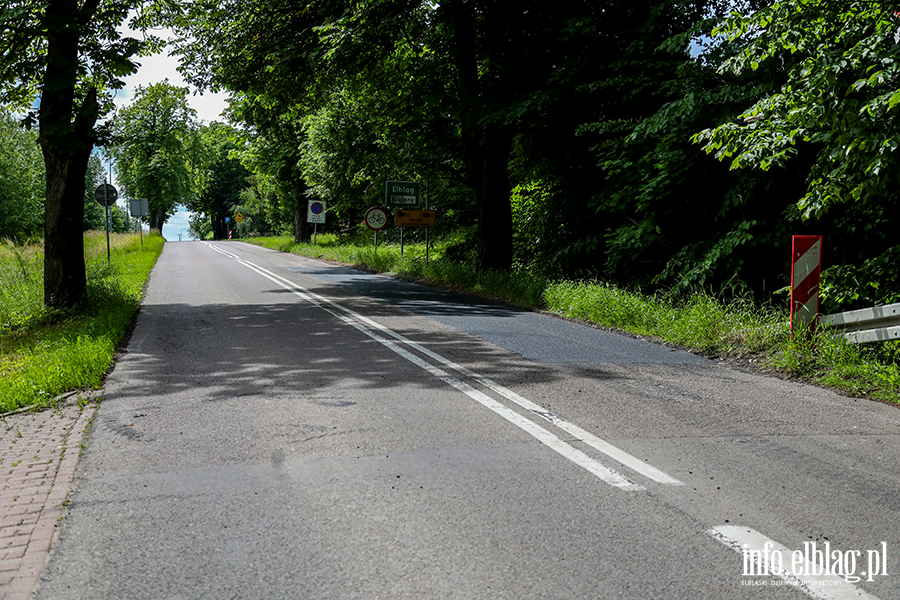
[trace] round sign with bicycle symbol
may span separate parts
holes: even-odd
[[[364,222],[367,227],[373,230],[378,231],[385,229],[388,225],[389,215],[386,209],[379,207],[372,207],[365,213]]]

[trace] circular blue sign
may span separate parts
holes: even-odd
[[[310,206],[310,210],[313,214],[317,215],[322,213],[324,211],[324,207],[322,203],[320,202],[313,202]]]

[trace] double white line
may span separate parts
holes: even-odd
[[[663,485],[677,486],[683,483],[568,421],[489,379],[430,350],[392,330],[352,310],[238,256],[206,242],[212,249],[234,260],[358,330],[402,357],[460,391],[536,438],[545,445],[588,471],[609,485],[628,491],[639,491],[645,488],[574,447],[549,431],[448,372],[453,371],[506,399],[528,412],[541,417],[582,442],[650,480]],[[800,591],[819,600],[879,600],[846,581],[833,577],[824,583],[817,578],[795,577],[780,574]],[[790,553],[785,547],[756,531],[746,527],[730,525],[710,528],[706,533],[738,552],[749,550],[763,552],[767,547]],[[410,351],[414,351],[434,361],[436,366]]]
[[[358,330],[410,362],[460,391],[537,439],[545,445],[610,485],[623,490],[638,491],[646,489],[617,471],[603,464],[544,428],[449,372],[454,372],[508,400],[528,412],[538,416],[582,442],[654,482],[665,485],[683,485],[680,481],[672,477],[559,416],[546,410],[515,392],[432,351],[371,319],[238,256],[208,243],[210,248],[234,260]],[[424,360],[422,356],[429,358],[434,364]]]

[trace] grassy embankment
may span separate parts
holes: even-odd
[[[115,351],[140,304],[146,280],[162,249],[164,241],[159,235],[145,236],[142,250],[139,234],[113,234],[111,238],[111,264],[107,264],[105,232],[90,232],[84,235],[88,286],[86,307],[76,312],[52,312],[43,306],[43,249],[41,243],[18,246],[8,241],[0,243],[0,380],[0,414],[27,406],[48,406],[59,395],[69,391],[99,387],[114,358]]]
[[[681,299],[632,292],[598,281],[557,281],[522,273],[477,273],[473,268],[438,259],[442,248],[432,249],[431,262],[425,263],[423,246],[407,245],[402,260],[397,246],[381,246],[376,250],[364,240],[354,243],[342,243],[333,235],[318,235],[318,245],[296,245],[291,238],[258,238],[245,241],[273,249],[342,262],[367,269],[470,291],[519,305],[547,310],[565,317],[577,319],[678,345],[707,356],[760,367],[781,374],[837,388],[847,394],[900,403],[900,342],[858,346],[847,343],[833,334],[821,331],[811,341],[801,337],[791,342],[787,324],[789,317],[786,308],[760,307],[744,300],[722,301],[708,293],[700,292]]]

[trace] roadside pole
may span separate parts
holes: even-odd
[[[110,216],[109,207],[109,202],[105,199],[106,210],[107,228],[107,247],[108,263],[111,262],[110,241],[111,220]],[[108,181],[111,187],[112,174],[111,172],[112,166],[111,159],[108,166]],[[108,188],[104,188],[105,194]],[[115,198],[113,201],[115,202]]]
[[[377,253],[377,232],[387,227],[389,219],[389,215],[386,209],[378,206],[374,206],[367,211],[364,218],[364,224],[370,229],[374,231],[374,245]]]
[[[137,222],[140,233],[141,243],[141,247],[143,251],[143,234],[142,236],[143,228],[140,218],[145,217],[149,215],[149,201],[145,198],[140,198],[138,199],[130,199],[129,204],[130,211],[132,218],[137,218]]]
[[[104,200],[106,220],[106,231],[107,251],[108,263],[111,262],[110,237],[110,219],[108,198],[107,196],[108,188],[104,186]]]
[[[308,200],[307,223],[312,223],[314,226],[314,245],[317,245],[317,224],[326,222],[326,201]]]
[[[107,248],[107,254],[108,262],[111,262],[110,239],[110,220],[109,205],[115,203],[118,198],[117,190],[110,183],[104,183],[97,187],[95,191],[95,198],[98,203],[104,205],[106,209],[106,226]]]
[[[790,312],[790,330],[792,339],[796,331],[802,331],[809,336],[815,329],[818,322],[822,241],[822,236],[814,235],[794,235],[792,239],[792,260],[791,283]]]

